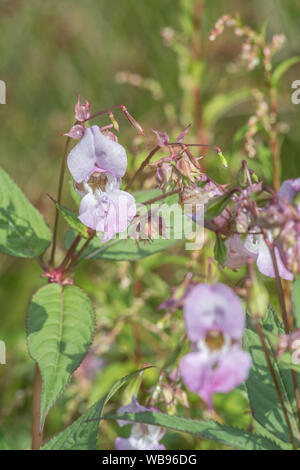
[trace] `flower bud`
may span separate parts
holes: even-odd
[[[82,99],[80,95],[78,95],[78,99],[74,109],[75,113],[75,117],[76,121],[83,122],[89,119],[90,117],[90,105],[88,101],[86,99],[85,104],[82,100]]]
[[[62,134],[71,138],[77,140],[81,139],[83,137],[85,130],[86,129],[84,125],[78,124],[73,126],[72,127],[67,134]]]
[[[258,282],[256,278],[251,283],[248,301],[248,308],[250,313],[252,317],[257,318],[264,318],[269,302],[269,295],[267,290],[263,284]]]

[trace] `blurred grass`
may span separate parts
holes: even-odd
[[[147,130],[151,127],[165,130],[189,123],[182,121],[181,110],[184,93],[176,54],[164,45],[160,33],[161,27],[170,26],[178,31],[182,26],[182,13],[179,0],[146,0],[75,1],[69,0],[0,0],[0,43],[1,61],[0,78],[7,84],[7,104],[0,106],[1,165],[15,180],[44,215],[49,224],[53,224],[53,206],[44,193],[55,195],[64,140],[61,136],[72,124],[75,97],[78,92],[92,103],[92,112],[122,102]],[[5,428],[6,440],[16,448],[28,448],[30,444],[30,397],[34,366],[27,354],[24,329],[26,307],[33,291],[42,284],[39,270],[33,261],[13,260],[1,255],[0,278],[0,300],[1,310],[0,337],[7,343],[7,366],[0,366],[0,428]],[[245,22],[259,28],[267,17],[269,34],[284,33],[288,39],[286,46],[276,60],[300,54],[299,27],[300,6],[297,0],[226,1],[205,2],[201,33],[205,68],[200,85],[203,92],[203,103],[209,104],[216,94],[257,86],[261,78],[258,72],[231,75],[226,70],[226,64],[236,56],[240,46],[229,32],[212,44],[207,40],[208,34],[215,21],[224,13],[239,13]],[[145,319],[156,325],[163,315],[155,309],[169,294],[168,286],[174,286],[181,281],[186,268],[182,263],[174,263],[164,254],[139,263],[134,274],[127,263],[119,263],[117,267],[105,262],[80,268],[75,281],[90,293],[96,305],[100,339],[111,330],[121,314],[135,310]],[[299,108],[290,102],[291,81],[300,78],[300,67],[294,67],[283,80],[280,95],[281,118],[290,125],[290,131],[282,143],[282,165],[283,179],[300,175],[299,146]],[[103,374],[97,375],[92,393],[95,399],[106,391],[116,376],[125,374],[124,365],[130,370],[136,366],[131,324],[125,325],[115,342],[103,352],[105,363]],[[222,147],[225,155],[230,153],[233,135],[246,122],[253,103],[232,108],[214,122],[209,130],[211,141]],[[46,436],[58,431],[86,407],[87,399],[74,380],[72,385],[49,414]],[[115,75],[124,70],[155,79],[164,91],[163,100],[155,100],[150,92],[116,82]],[[234,397],[218,398],[217,405],[221,415],[230,423],[248,427],[248,420],[240,417],[236,407],[243,413],[248,413],[243,395],[236,391]],[[143,361],[160,361],[168,351],[160,343],[159,334],[150,333],[141,327]],[[220,448],[215,444],[170,433],[167,445],[172,448]],[[120,115],[121,130],[120,141],[132,151],[130,144],[135,132]],[[105,434],[101,448],[110,448],[119,427],[105,423]],[[213,155],[207,158],[209,172],[229,182]],[[142,301],[140,306],[133,297],[133,278],[141,283]],[[243,152],[232,155],[231,172],[237,170]],[[171,103],[174,107],[168,123],[165,118],[165,103]],[[65,200],[72,204],[65,184]],[[172,253],[175,257],[182,253],[176,247]],[[135,164],[132,155],[129,168]],[[191,135],[196,134],[193,126]]]

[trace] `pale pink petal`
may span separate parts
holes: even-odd
[[[125,231],[136,213],[136,206],[134,197],[130,194],[124,191],[119,190],[115,190],[109,193],[109,198],[110,202],[105,222],[104,233],[103,237],[102,242],[106,242],[112,238],[116,233],[121,233]],[[98,231],[102,231],[104,230],[100,230],[100,226],[96,226]]]
[[[136,448],[131,445],[129,438],[123,438],[117,437],[115,440],[115,449],[118,450],[136,450]]]
[[[200,352],[190,353],[183,357],[180,363],[180,371],[183,381],[188,388],[199,395],[207,404],[210,409],[212,406],[212,395],[215,393],[227,393],[247,379],[248,374],[251,364],[251,358],[248,353],[237,348],[233,348],[217,360],[212,361],[204,354]]]
[[[118,414],[131,413],[136,413],[140,412],[149,411],[149,409],[139,404],[139,403],[134,395],[133,394],[131,403],[127,405],[123,406],[118,409]],[[119,426],[123,426],[131,423],[130,421],[122,420],[118,420],[118,422]]]
[[[205,337],[208,331],[216,329],[237,340],[241,338],[243,334],[245,325],[245,318],[241,301],[229,287],[223,284],[219,283],[212,285],[203,283],[193,287],[187,296],[184,305],[184,315],[186,326],[187,334],[190,340],[196,342],[200,339]]]
[[[193,352],[186,355],[181,359],[179,367],[181,377],[185,385],[192,391],[199,394],[203,388],[206,380],[210,373],[211,365],[207,360],[207,358],[200,352]]]
[[[108,172],[119,178],[123,177],[126,171],[127,165],[127,159],[126,152],[123,146],[116,142],[112,140],[108,137],[102,134],[98,126],[92,126],[90,129],[93,136],[94,141],[95,155],[95,161],[97,166],[101,169]]]
[[[259,254],[257,260],[257,266],[260,272],[265,275],[274,278],[275,274],[274,268],[271,256],[269,249],[263,240],[260,244]],[[287,280],[294,280],[294,274],[287,270],[280,256],[279,252],[277,248],[275,248],[275,252],[278,269],[280,277]]]
[[[207,378],[204,382],[203,386],[198,392],[202,399],[212,408],[212,395],[215,393],[227,393],[242,383],[247,379],[251,364],[251,357],[248,353],[237,348],[232,348],[228,353],[223,356],[221,356],[216,367],[211,369],[211,373],[207,375]]]
[[[95,166],[96,161],[95,156],[95,151],[93,134],[91,128],[87,128],[82,139],[80,141],[71,151],[68,156],[67,163],[70,171],[74,179],[78,183],[84,181],[86,177],[90,174]]]
[[[104,203],[99,203],[94,194],[88,192],[81,201],[79,209],[79,219],[83,224],[92,229],[95,230],[100,223],[100,221],[105,221],[106,216],[105,207]]]
[[[300,178],[296,178],[298,179],[291,179],[284,181],[279,189],[278,194],[279,198],[288,202],[288,203],[292,203],[295,196],[300,190]]]
[[[228,252],[227,253],[227,258],[225,266],[231,269],[238,269],[242,266],[246,264],[249,258],[256,260],[257,256],[257,251],[252,243],[250,246],[249,244],[244,242],[238,234],[236,234],[231,237],[227,239],[225,243],[227,247]]]

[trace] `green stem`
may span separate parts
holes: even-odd
[[[58,189],[57,200],[58,204],[62,203],[61,202],[62,193],[64,178],[65,171],[66,167],[66,163],[68,151],[69,144],[71,139],[68,136],[66,142],[64,152],[61,164],[61,168],[60,173]],[[55,215],[54,227],[53,231],[52,248],[50,259],[50,266],[54,266],[55,256],[57,237],[58,222],[59,216],[59,211],[57,207],[56,206]]]
[[[127,184],[125,191],[129,191],[128,190],[132,185],[136,179],[147,165],[148,165],[150,161],[156,152],[161,148],[160,146],[156,146],[148,155],[141,165]]]
[[[77,246],[82,238],[81,235],[77,235],[68,251],[67,251],[66,255],[64,259],[60,265],[57,269],[60,270],[64,270],[64,269],[69,261],[72,257],[75,251]]]
[[[86,249],[93,238],[95,237],[96,233],[96,232],[92,234],[89,239],[86,240],[86,241],[81,248],[75,255],[71,260],[69,265],[65,271],[65,274],[69,274],[72,270],[78,261],[79,261],[82,254]]]

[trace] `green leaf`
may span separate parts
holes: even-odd
[[[50,198],[54,203],[58,209],[62,214],[66,221],[72,229],[74,229],[78,234],[87,239],[90,237],[90,234],[87,227],[78,219],[78,213],[66,208],[60,204],[56,201],[49,195]]]
[[[0,167],[0,186],[1,190],[0,195],[0,251],[13,256],[24,257],[37,257],[44,253],[50,242],[51,238],[51,233],[42,216],[27,199],[23,193],[4,171]]]
[[[288,70],[291,67],[295,64],[300,62],[300,57],[295,56],[287,59],[277,66],[274,71],[272,75],[271,82],[272,87],[278,87],[280,79]]]
[[[43,450],[91,450],[95,449],[99,429],[99,425],[104,406],[121,387],[126,383],[130,381],[142,372],[152,367],[146,367],[130,374],[116,382],[108,394],[107,394],[86,411],[81,417],[65,430],[53,438],[40,449]]]
[[[232,140],[231,153],[231,157],[237,151],[242,140],[244,139],[247,132],[249,128],[250,127],[246,124],[238,129],[235,133]]]
[[[164,413],[156,412],[143,412],[139,413],[128,413],[113,415],[106,415],[102,419],[118,419],[160,426],[177,431],[191,434],[213,440],[234,448],[241,450],[279,450],[282,448],[270,439],[261,435],[255,434],[236,428],[230,426],[222,425],[217,422],[211,420],[203,421],[194,420],[175,416],[171,416]]]
[[[245,345],[251,356],[253,362],[246,385],[253,415],[256,420],[267,430],[285,442],[290,442],[289,435],[283,412],[279,402],[278,396],[262,348],[259,337],[252,327],[248,316],[248,326],[245,336]],[[296,434],[295,403],[291,371],[283,368],[273,359],[273,363],[284,399],[292,427]],[[263,321],[263,328],[267,334],[283,334],[283,329],[281,324],[275,317],[271,309],[269,309]],[[266,336],[270,351],[271,346]]]
[[[220,236],[216,236],[216,239],[214,247],[214,256],[218,263],[222,266],[224,266],[227,259],[227,247],[224,241]]]
[[[204,121],[207,126],[210,127],[215,124],[216,121],[225,114],[225,113],[239,104],[246,101],[250,99],[251,95],[251,90],[246,89],[244,90],[239,90],[216,95],[206,104],[204,112]]]
[[[295,321],[297,327],[300,328],[300,277],[299,275],[293,283],[292,293],[293,305],[293,310]]]
[[[30,355],[38,364],[43,378],[43,386],[41,408],[41,425],[43,426],[47,413],[67,384],[71,375],[80,364],[88,350],[92,341],[95,319],[92,305],[85,293],[75,286],[63,286],[53,283],[40,288],[33,297],[29,306],[27,318],[27,338]]]
[[[232,194],[232,192],[230,192],[223,195],[211,198],[205,206],[205,219],[207,220],[211,220],[213,219],[222,213],[222,212],[227,206],[231,198]]]

